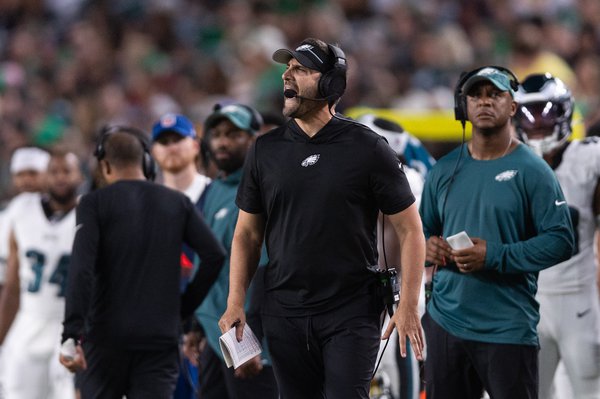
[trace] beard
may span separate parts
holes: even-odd
[[[66,205],[73,201],[76,196],[77,191],[77,187],[72,186],[60,191],[50,188],[48,191],[50,198],[57,203],[61,205]]]
[[[286,117],[302,119],[304,116],[309,115],[315,111],[321,109],[323,104],[327,100],[310,100],[298,98],[285,101],[282,113]],[[298,94],[310,98],[319,98],[320,96],[316,87],[315,87],[303,93]]]
[[[231,156],[224,158],[217,158],[213,157],[214,162],[218,169],[228,175],[238,170],[243,167],[244,161],[244,157],[238,154],[228,154]]]

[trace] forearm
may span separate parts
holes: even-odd
[[[217,279],[221,271],[227,254],[224,248],[214,235],[208,226],[192,207],[190,211],[190,216],[186,233],[183,240],[194,249],[201,261],[201,263],[192,280],[187,286],[181,298],[180,316],[184,319],[191,315],[194,311],[202,302],[208,293],[213,284]]]
[[[402,279],[401,294],[399,308],[404,311],[411,309],[417,309],[419,296],[424,268],[426,249],[425,239],[420,218],[415,205],[414,204],[400,213],[389,217],[393,225],[400,243],[401,263],[401,275]]]
[[[490,242],[488,240],[485,262],[485,268],[495,270],[502,273],[519,273],[538,272],[544,269],[566,260],[572,256],[573,246],[573,237],[571,231],[564,229],[558,230],[544,233],[525,241],[507,244]]]
[[[18,251],[18,245],[12,232],[9,237],[9,251],[6,266],[6,270],[5,283],[0,298],[0,345],[2,345],[9,330],[17,314],[20,304],[20,285]]]
[[[63,329],[62,340],[63,342],[70,338],[77,340],[81,338],[83,333],[85,313],[89,303],[89,298],[91,285],[86,284],[84,280],[80,278],[76,278],[76,272],[72,271],[69,276],[69,282],[65,302],[65,317],[63,323]]]
[[[81,227],[76,231],[70,260],[65,301],[65,318],[63,324],[63,343],[67,338],[80,339],[84,333],[84,325],[91,306],[92,292],[96,284],[96,276],[95,272],[99,249],[100,235],[99,218],[96,213],[96,207],[91,198],[84,196],[77,208],[76,225]]]
[[[202,302],[208,293],[213,284],[217,279],[222,268],[224,259],[223,257],[214,257],[208,262],[203,262],[197,271],[192,281],[187,285],[186,289],[181,298],[181,310],[180,310],[182,319],[189,317]]]
[[[228,299],[228,306],[243,306],[245,301],[248,288],[257,268],[260,256],[262,240],[258,240],[255,236],[245,232],[240,232],[236,229],[232,245],[230,264],[230,283]]]
[[[15,318],[19,308],[20,298],[19,285],[7,284],[3,288],[2,293],[0,296],[0,345],[2,345]]]
[[[401,246],[401,273],[402,281],[400,302],[399,307],[402,309],[416,309],[418,305],[420,291],[422,287],[422,278],[424,270],[425,256],[425,240],[421,231],[415,231],[406,234],[400,238]]]

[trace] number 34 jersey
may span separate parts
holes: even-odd
[[[25,312],[29,314],[37,314],[42,318],[48,319],[53,318],[62,319],[64,315],[64,297],[69,263],[75,231],[75,211],[73,210],[59,218],[49,221],[42,206],[42,197],[38,194],[30,194],[17,197],[15,205],[11,204],[11,219],[12,229],[19,249],[19,272],[21,287],[21,293],[20,312]]]

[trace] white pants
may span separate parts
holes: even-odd
[[[539,398],[551,398],[552,386],[559,361],[563,362],[573,390],[574,397],[578,399],[600,399],[600,307],[597,289],[594,283],[587,290],[575,293],[555,295],[544,295],[538,294],[537,299],[540,304],[540,320],[538,331],[540,342],[539,365],[540,388],[539,393]],[[562,390],[557,386],[557,393]]]
[[[60,335],[62,328],[62,320],[54,320],[42,319],[38,316],[18,313],[3,346],[1,384],[4,389],[6,398],[15,399],[71,399],[75,398],[74,378],[72,374],[59,363]]]

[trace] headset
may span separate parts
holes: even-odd
[[[346,87],[346,80],[347,66],[345,53],[338,47],[331,44],[326,44],[334,58],[334,63],[332,68],[326,72],[323,73],[319,80],[318,85],[319,95],[327,100],[331,104],[342,96]]]
[[[106,157],[105,144],[109,136],[116,133],[124,133],[132,135],[138,139],[143,149],[142,168],[144,176],[147,180],[154,181],[156,174],[156,169],[155,162],[150,152],[149,147],[145,139],[146,135],[143,131],[133,127],[116,125],[117,126],[106,126],[101,129],[93,155],[100,161]]]
[[[463,86],[469,78],[475,75],[480,71],[487,68],[491,68],[495,69],[509,77],[511,89],[516,92],[519,86],[519,81],[515,74],[507,68],[499,66],[491,65],[489,66],[484,66],[473,70],[469,72],[462,72],[454,92],[454,100],[455,104],[454,111],[456,120],[460,121],[464,128],[468,118],[466,100],[466,93],[463,93]]]
[[[250,124],[250,129],[252,130],[251,134],[256,134],[261,128],[264,122],[263,123],[263,118],[261,114],[255,109],[254,108],[247,105],[237,103],[235,104],[249,111],[252,116]]]

